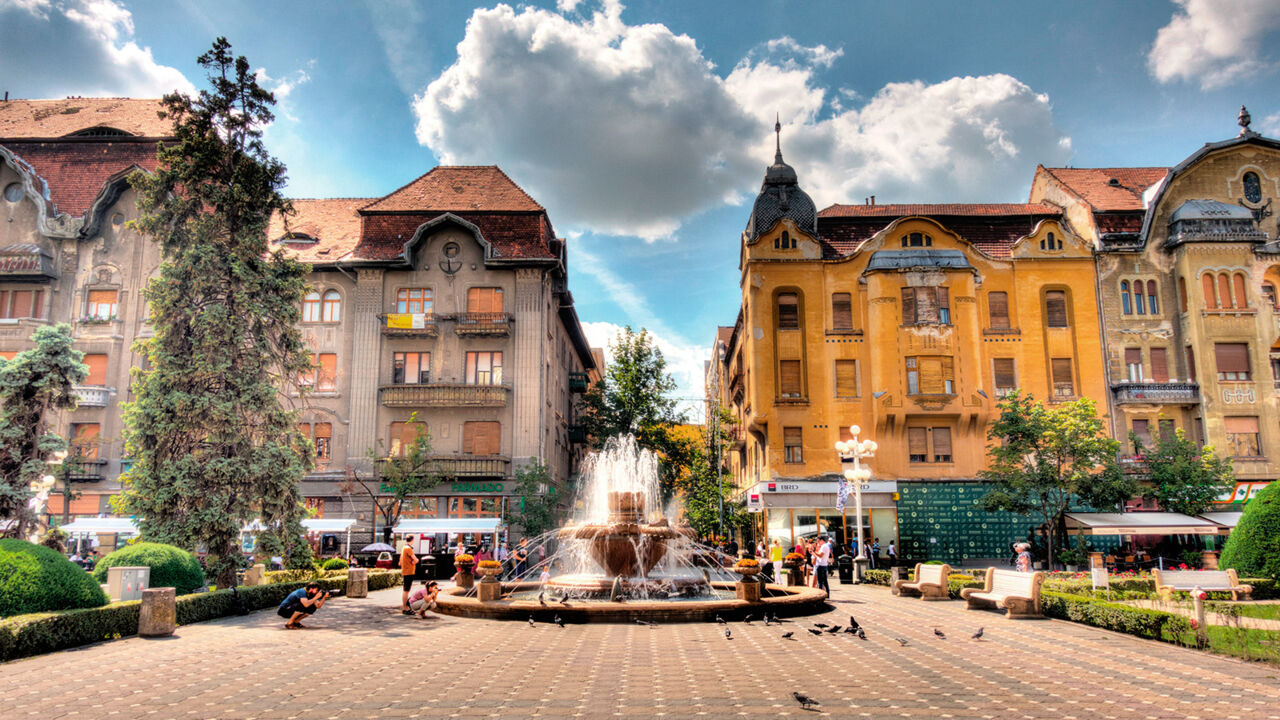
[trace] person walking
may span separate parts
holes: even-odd
[[[876,569],[878,564],[880,550],[879,537],[873,539],[873,541],[870,546],[869,561],[868,569]]]
[[[1016,563],[1016,569],[1020,572],[1030,573],[1032,570],[1032,560],[1030,552],[1030,545],[1026,543],[1020,543],[1015,546],[1015,549],[1018,553]]]
[[[528,538],[522,538],[513,554],[514,568],[515,579],[521,579],[527,571],[527,563],[529,555]]]
[[[830,595],[830,588],[828,578],[828,570],[832,553],[832,548],[825,535],[820,537],[818,546],[815,553],[815,587],[824,591],[828,598]]]
[[[496,558],[502,565],[502,576],[505,578],[510,575],[511,569],[511,552],[508,542],[502,542],[498,547],[496,553]]]
[[[779,539],[775,537],[772,542],[770,550],[769,558],[773,565],[774,571],[774,582],[780,582],[784,554],[784,550],[782,547]]]
[[[418,562],[412,544],[413,536],[408,536],[405,544],[402,548],[399,563],[402,574],[402,613],[406,615],[412,614],[409,604],[409,598]]]
[[[896,545],[896,540],[892,539],[889,542],[887,551],[888,557],[889,567],[897,567],[898,555]]]

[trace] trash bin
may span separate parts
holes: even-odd
[[[854,561],[853,556],[846,554],[839,556],[837,561],[839,580],[841,584],[853,584],[854,580]]]
[[[436,556],[429,554],[419,556],[419,562],[416,568],[415,575],[418,580],[424,581],[436,579],[436,565],[437,561]]]

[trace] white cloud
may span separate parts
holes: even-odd
[[[1273,69],[1274,59],[1267,49],[1275,44],[1267,39],[1280,29],[1280,4],[1273,0],[1173,0],[1179,7],[1168,24],[1159,30],[1148,56],[1148,67],[1154,77],[1164,84],[1177,80],[1199,81],[1201,88],[1207,90],[1250,79],[1249,75]]]
[[[150,48],[142,47],[135,42],[132,15],[124,6],[112,0],[0,0],[0,70],[8,88],[15,96],[49,98],[69,95],[155,97],[177,90],[193,93],[195,88],[178,69],[160,64],[153,58]]]
[[[365,0],[365,5],[387,60],[387,65],[401,90],[407,95],[413,95],[421,91],[430,75],[430,55],[424,30],[429,21],[425,5],[415,0]]]
[[[265,68],[258,68],[255,72],[255,78],[259,85],[273,93],[276,103],[273,113],[294,122],[298,120],[293,111],[292,94],[298,87],[310,81],[310,76],[307,69],[314,67],[315,61],[310,59],[304,67],[280,78],[273,78],[268,75]]]
[[[701,402],[705,395],[705,384],[704,363],[710,359],[710,340],[705,348],[675,339],[668,335],[646,327],[666,362],[668,372],[677,383],[676,396],[679,400],[678,409],[684,411],[689,422],[701,423],[703,419]],[[590,346],[605,349],[606,363],[612,363],[612,353],[609,346],[623,329],[623,325],[607,322],[583,322],[583,329]],[[638,332],[640,328],[633,325],[633,330]]]
[[[1021,199],[1036,163],[1063,164],[1070,158],[1070,141],[1054,126],[1049,98],[1008,75],[954,78],[931,85],[920,81],[888,84],[868,100],[820,86],[815,75],[839,60],[843,51],[822,46],[808,47],[787,36],[761,44],[721,78],[693,40],[659,24],[627,25],[618,2],[609,2],[589,14],[574,3],[575,16],[538,8],[501,6],[474,11],[454,62],[413,99],[418,138],[445,163],[497,163],[521,181],[563,227],[652,239],[668,236],[694,214],[752,196],[773,154],[772,126],[775,113],[782,115],[784,154],[820,206],[834,202],[858,202],[871,193],[887,201],[993,201]]]
[[[1276,137],[1280,136],[1280,111],[1266,117],[1259,125],[1259,132],[1269,137]]]

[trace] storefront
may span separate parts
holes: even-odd
[[[775,538],[790,546],[802,538],[811,538],[818,534],[830,534],[844,547],[857,533],[856,501],[851,492],[843,511],[836,510],[839,481],[834,478],[827,480],[770,481],[758,483],[749,491],[750,495],[758,496],[761,507],[763,531],[768,540]],[[897,540],[896,481],[870,481],[862,484],[863,533],[866,540],[879,539],[882,554],[886,553],[889,542]]]

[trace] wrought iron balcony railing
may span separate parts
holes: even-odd
[[[455,317],[456,324],[455,331],[458,335],[508,335],[513,317],[510,313],[500,312],[469,312],[465,313],[458,313]]]
[[[576,393],[585,393],[588,389],[589,383],[588,374],[585,372],[568,372],[568,379],[569,391]]]
[[[503,455],[447,455],[441,454],[428,456],[432,466],[431,472],[437,473],[444,478],[477,477],[507,477],[511,457]],[[381,463],[389,462],[390,458],[384,458]]]
[[[1200,402],[1200,388],[1198,383],[1184,382],[1124,382],[1112,384],[1112,388],[1117,404],[1135,403],[1156,404],[1188,404]]]
[[[413,337],[434,337],[438,335],[438,317],[430,313],[392,313],[378,315],[382,335],[390,336]]]
[[[507,404],[511,388],[504,385],[483,385],[452,383],[431,383],[429,384],[404,384],[384,385],[379,388],[379,396],[381,404],[386,407],[501,407]]]

